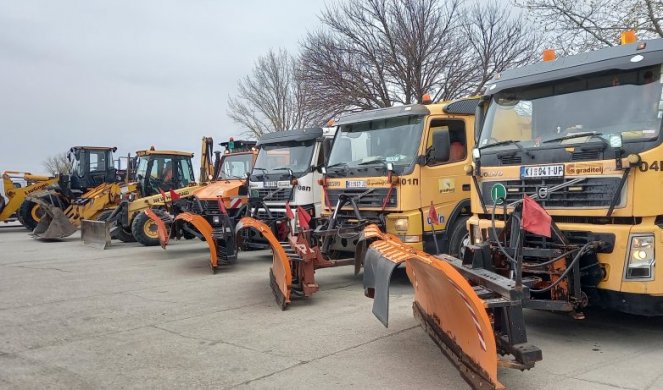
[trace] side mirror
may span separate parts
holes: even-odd
[[[441,129],[433,133],[432,144],[429,155],[429,162],[441,162],[448,161],[450,156],[450,137],[448,129]]]

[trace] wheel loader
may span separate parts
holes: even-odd
[[[213,138],[203,136],[200,166],[200,182],[196,184],[191,161],[193,154],[186,152],[149,150],[137,152],[137,158],[135,175],[137,182],[138,190],[126,199],[121,200],[117,208],[105,210],[94,219],[83,219],[81,226],[83,241],[87,244],[106,249],[110,244],[112,237],[124,242],[138,242],[144,246],[159,245],[159,235],[158,224],[148,216],[152,214],[166,218],[173,210],[174,204],[182,202],[196,191],[206,186],[215,169],[212,159],[213,149]],[[187,232],[186,238],[193,238],[193,234]],[[146,214],[145,210],[153,210]]]
[[[33,230],[23,222],[22,214],[30,216],[30,223],[34,222],[34,227],[40,218],[41,212],[38,207],[34,205],[26,206],[26,210],[21,213],[21,207],[28,195],[54,185],[58,182],[57,177],[34,175],[28,172],[10,171],[4,171],[2,174],[2,183],[4,196],[0,195],[0,222],[7,222],[17,220],[29,229]],[[25,181],[25,186],[17,185],[16,180]]]
[[[401,238],[411,247],[418,249],[439,247],[456,252],[466,235],[465,224],[470,212],[469,201],[470,178],[465,175],[464,166],[470,162],[468,148],[472,146],[473,120],[477,99],[463,99],[452,102],[433,103],[425,98],[426,103],[366,111],[347,115],[338,119],[336,132],[326,165],[320,168],[319,182],[311,189],[320,193],[321,212],[315,216],[304,204],[286,205],[284,215],[286,230],[274,229],[274,219],[260,215],[241,219],[237,226],[238,241],[246,236],[243,231],[249,229],[259,232],[268,242],[273,252],[273,262],[270,273],[270,283],[278,305],[284,310],[294,297],[309,297],[320,289],[315,278],[316,269],[353,264],[356,274],[361,270],[363,257],[371,238],[362,236],[363,228],[373,223]],[[424,212],[432,202],[440,215],[429,226]],[[307,185],[296,180],[292,188]],[[259,208],[270,210],[268,204]]]
[[[168,192],[165,198],[169,198],[171,192],[187,195],[195,184],[191,162],[193,153],[165,150],[151,150],[136,151],[136,182],[122,183],[108,183],[100,185],[86,192],[70,203],[59,202],[58,192],[51,191],[29,198],[44,208],[45,215],[32,234],[37,238],[49,240],[65,238],[73,234],[78,228],[83,220],[103,220],[109,218],[123,201],[131,205],[129,217],[134,216],[145,208],[164,202],[163,193]],[[115,232],[116,237],[124,241],[134,241],[131,218]],[[83,231],[84,238],[94,237],[93,230]],[[103,242],[108,237],[104,235]]]
[[[59,208],[63,210],[89,190],[96,188],[103,188],[112,187],[121,180],[114,165],[113,154],[117,148],[113,147],[85,146],[74,146],[67,151],[67,159],[72,165],[72,170],[70,174],[62,175],[49,180],[49,185],[45,186],[39,185],[40,189],[29,193],[21,204],[17,212],[18,219],[28,230],[40,232],[40,229],[50,223],[50,218],[44,209],[48,207],[52,209]],[[49,220],[40,225],[44,218]]]
[[[590,305],[645,316],[663,316],[663,273],[655,258],[663,249],[661,190],[663,95],[663,39],[636,41],[632,33],[622,35],[622,45],[555,60],[554,52],[546,51],[543,62],[507,71],[490,81],[477,109],[476,146],[465,172],[472,178],[472,216],[468,221],[468,244],[458,258],[443,254],[434,255],[408,247],[400,239],[373,226],[366,228],[364,235],[378,239],[371,244],[364,259],[364,283],[367,295],[374,298],[373,312],[386,326],[388,319],[388,291],[391,274],[397,265],[405,262],[407,274],[414,287],[413,314],[473,388],[503,388],[496,373],[499,366],[526,370],[542,359],[542,351],[528,342],[523,310],[530,309],[563,313],[581,321],[585,316],[584,309]]]
[[[190,198],[175,201],[172,205],[172,213],[168,213],[166,209],[147,209],[144,214],[154,222],[159,238],[150,245],[160,245],[165,249],[171,238],[176,238],[196,236],[205,241],[210,249],[209,265],[214,274],[222,265],[236,261],[237,249],[234,236],[235,221],[244,213],[248,199],[248,189],[247,176],[251,171],[257,155],[256,141],[231,140],[219,144],[224,147],[224,153],[216,152],[216,157],[212,182],[194,192]]]

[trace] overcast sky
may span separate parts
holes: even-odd
[[[201,136],[213,136],[216,143],[241,132],[227,116],[227,97],[235,93],[238,79],[250,71],[256,58],[271,48],[294,50],[307,31],[318,27],[317,15],[324,6],[324,0],[234,1],[208,0],[0,0],[0,170],[15,169],[45,172],[41,163],[46,156],[65,151],[69,146],[84,144],[117,146],[123,154],[151,146],[192,151],[198,155]]]

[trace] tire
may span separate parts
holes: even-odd
[[[17,217],[24,227],[30,231],[34,230],[41,219],[43,212],[38,204],[29,200],[25,200],[21,205],[17,214]]]
[[[116,238],[121,241],[125,243],[131,243],[136,242],[136,240],[131,232],[122,227],[120,227],[120,228],[116,230],[115,235],[116,236],[112,238]]]
[[[449,249],[449,253],[450,255],[458,258],[462,258],[464,251],[465,246],[469,244],[469,233],[466,228],[466,223],[470,216],[459,216],[455,222],[450,232]]]
[[[150,219],[145,212],[139,212],[134,218],[131,225],[131,230],[135,240],[145,246],[156,246],[160,245],[157,227],[157,224]],[[167,217],[166,213],[162,210],[158,209],[153,209],[152,211],[161,218]]]
[[[98,214],[95,220],[100,221],[106,221],[111,214],[112,214],[114,210],[110,209],[112,210],[105,210]],[[115,233],[111,233],[111,239],[117,239],[117,234]]]

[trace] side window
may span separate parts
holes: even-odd
[[[318,157],[317,166],[322,166],[326,165],[326,163],[329,157],[329,153],[330,153],[333,140],[333,138],[324,138],[321,144],[321,149]]]
[[[181,186],[187,186],[194,181],[190,160],[186,159],[180,159],[178,166],[178,178],[179,176]]]
[[[465,122],[461,120],[432,120],[430,126],[426,146],[428,151],[432,148],[434,140],[439,133],[447,132],[449,137],[448,158],[441,160],[437,160],[431,161],[429,165],[436,165],[457,162],[465,160],[467,156],[467,139],[466,135]]]
[[[107,153],[106,151],[90,151],[88,155],[89,157],[89,166],[90,172],[102,172],[106,171],[106,167]]]

